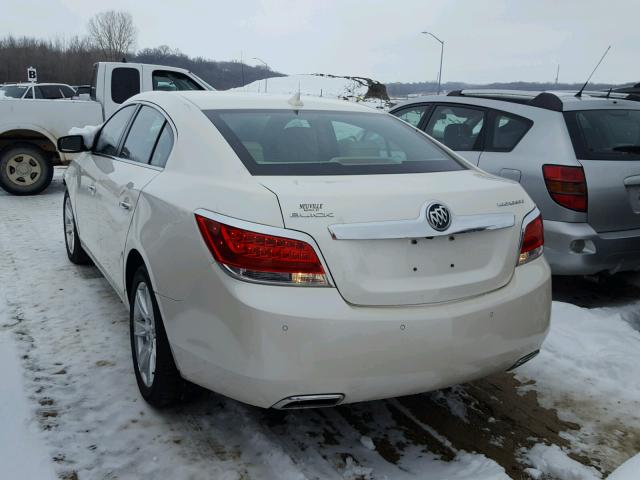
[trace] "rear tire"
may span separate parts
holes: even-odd
[[[80,242],[74,215],[68,191],[65,191],[63,207],[63,225],[65,236],[65,242],[67,254],[70,261],[75,264],[84,265],[91,263],[90,259]]]
[[[0,157],[0,187],[12,194],[17,195],[34,195],[40,193],[49,186],[52,180],[54,171],[53,164],[47,157],[46,153],[33,145],[27,144],[18,144],[4,151]]]
[[[151,405],[158,408],[166,407],[188,400],[194,392],[193,386],[182,378],[176,366],[147,270],[144,266],[140,266],[134,275],[129,295],[130,299],[130,333],[133,364],[137,382],[141,395]]]

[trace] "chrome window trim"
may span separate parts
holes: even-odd
[[[314,238],[308,234],[300,231],[277,227],[256,223],[246,221],[200,208],[194,211],[195,214],[230,226],[259,233],[289,238],[306,242],[313,248],[321,263],[324,270],[327,281],[327,285],[299,285],[257,280],[241,276],[225,265],[218,263],[212,256],[212,262],[220,266],[224,272],[234,278],[250,283],[266,284],[278,286],[314,288],[320,288],[335,287],[335,284],[325,260]]]
[[[444,231],[437,231],[428,224],[426,213],[428,206],[434,203],[447,204],[434,200],[425,203],[422,207],[419,215],[416,219],[391,221],[371,222],[344,224],[334,224],[327,227],[334,240],[371,240],[394,239],[405,239],[446,236],[473,232],[495,230],[513,227],[515,223],[515,214],[508,212],[500,213],[469,215],[455,215],[450,211],[452,219],[449,228]]]

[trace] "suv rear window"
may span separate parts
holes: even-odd
[[[209,110],[204,112],[219,130],[252,175],[345,175],[419,173],[462,170],[466,168],[424,135],[393,116],[377,113],[333,111],[257,110]]]
[[[565,118],[577,158],[584,160],[640,160],[640,110],[632,110],[613,109],[609,110],[598,110],[570,111],[564,113]]]

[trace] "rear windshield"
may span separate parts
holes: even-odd
[[[466,168],[424,135],[391,115],[371,113],[332,111],[254,110],[209,110],[204,112],[218,129],[242,161],[252,175],[342,175],[420,173],[462,170]]]
[[[2,92],[5,97],[12,98],[22,98],[28,87],[29,86],[6,86],[2,88]]]
[[[596,110],[574,111],[565,112],[565,118],[577,158],[585,160],[640,160],[640,110],[619,110]]]

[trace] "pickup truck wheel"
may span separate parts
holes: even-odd
[[[67,254],[70,261],[75,264],[82,265],[89,264],[91,261],[89,257],[81,245],[72,208],[71,202],[68,191],[65,191],[63,210],[63,222],[65,237],[65,242]]]
[[[196,391],[193,385],[182,379],[174,360],[153,289],[145,266],[140,266],[134,275],[130,292],[130,333],[133,364],[138,386],[143,398],[151,405],[158,408],[164,407],[179,403],[191,398]]]
[[[36,147],[24,144],[26,145],[17,145],[4,151],[0,157],[0,187],[12,194],[17,195],[34,195],[43,191],[51,183],[54,171],[53,166],[43,151]]]

